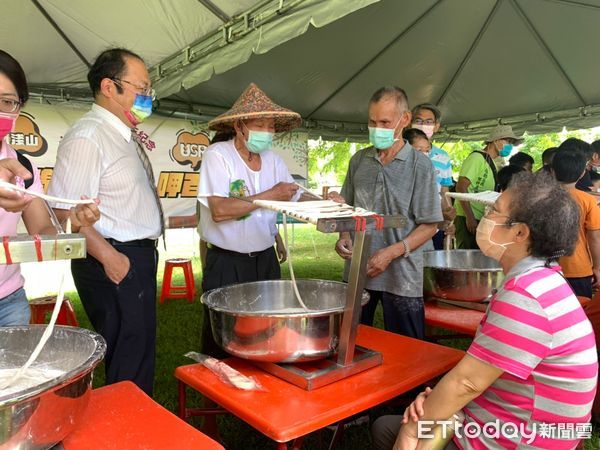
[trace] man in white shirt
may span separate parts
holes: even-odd
[[[82,229],[87,241],[87,258],[72,261],[72,273],[80,298],[93,326],[107,340],[107,352],[105,357],[107,385],[124,380],[132,380],[148,394],[152,396],[155,361],[156,313],[156,273],[158,256],[156,243],[164,227],[161,208],[156,193],[148,157],[133,134],[135,127],[150,114],[154,95],[144,61],[137,55],[125,49],[109,49],[100,54],[88,73],[88,80],[95,98],[93,108],[67,132],[58,148],[57,159],[49,189],[51,195],[76,199],[82,194],[99,199],[102,216],[94,226]],[[56,203],[54,208],[60,220],[68,212],[67,205]]]
[[[202,287],[206,291],[230,284],[255,281],[277,279],[281,276],[279,262],[273,246],[277,233],[275,212],[259,208],[251,203],[233,197],[285,201],[298,200],[300,193],[282,159],[272,151],[272,139],[275,132],[286,131],[299,126],[301,122],[300,115],[275,104],[256,85],[251,84],[241,95],[231,109],[209,123],[210,128],[222,133],[230,133],[231,139],[210,145],[203,155],[198,192],[202,238],[208,242],[208,247]],[[207,313],[205,308],[202,341],[202,352],[216,356],[224,355],[214,342]]]

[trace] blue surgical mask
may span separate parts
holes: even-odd
[[[385,150],[391,147],[397,139],[394,138],[395,129],[399,122],[393,128],[385,128],[369,127],[369,140],[372,145],[376,148],[380,150]]]
[[[511,144],[504,144],[498,153],[504,158],[506,158],[513,150],[513,145]]]
[[[248,139],[246,143],[247,148],[250,152],[258,154],[268,150],[272,149],[273,139],[274,133],[270,132],[260,131],[248,130]]]

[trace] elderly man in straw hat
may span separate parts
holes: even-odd
[[[486,145],[482,151],[474,151],[465,159],[459,173],[459,178],[456,188],[456,192],[469,193],[475,193],[495,190],[498,183],[497,176],[497,168],[494,160],[499,157],[504,158],[509,156],[513,149],[513,145],[518,145],[522,142],[522,138],[515,135],[510,125],[497,125],[490,133],[485,141]],[[457,216],[454,220],[456,231],[456,237],[457,247],[463,249],[478,249],[475,238],[475,234],[479,221],[484,213],[484,205],[479,203],[464,201],[459,201],[455,204]]]
[[[285,201],[297,201],[301,194],[282,159],[272,149],[273,133],[288,131],[299,126],[301,122],[300,115],[276,104],[252,82],[228,111],[209,122],[209,128],[221,134],[229,133],[231,138],[208,147],[203,156],[198,193],[198,200],[200,204],[200,225],[203,237],[208,243],[202,286],[204,291],[235,283],[276,279],[280,278],[279,262],[273,246],[277,233],[275,212],[259,208],[253,204],[232,197]],[[203,352],[221,356],[213,340],[205,308],[205,319],[203,329]]]

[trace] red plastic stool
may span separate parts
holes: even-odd
[[[169,298],[174,299],[183,298],[187,298],[190,303],[194,301],[195,291],[195,285],[192,264],[190,259],[170,259],[165,261],[165,265],[162,288],[160,298],[160,304],[164,303],[165,299]],[[171,285],[173,269],[175,268],[181,268],[183,272],[185,284],[183,285]]]
[[[31,313],[30,324],[43,324],[47,323],[46,317],[53,312],[56,301],[56,296],[48,296],[46,297],[37,298],[29,301]],[[64,297],[57,319],[56,324],[61,325],[78,326],[78,322],[74,310],[70,301],[67,297]]]

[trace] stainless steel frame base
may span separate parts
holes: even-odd
[[[347,365],[342,365],[337,362],[337,355],[334,355],[329,358],[317,361],[305,363],[287,364],[279,364],[254,361],[254,363],[263,370],[288,382],[309,391],[348,377],[355,374],[377,366],[381,365],[383,361],[383,357],[381,353],[362,347],[356,345],[353,360]]]

